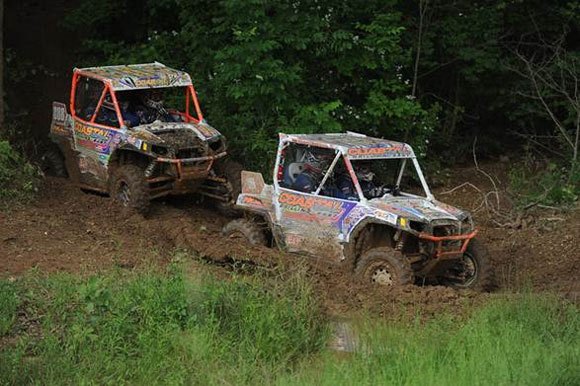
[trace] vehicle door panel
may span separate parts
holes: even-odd
[[[345,237],[342,233],[344,219],[357,204],[357,202],[300,192],[284,188],[280,188],[276,204],[277,217],[278,225],[281,227],[285,249],[290,252],[306,253],[316,257],[320,257],[336,261],[342,260],[344,256],[341,240]]]
[[[108,175],[108,162],[111,154],[115,147],[119,144],[121,137],[120,130],[96,124],[85,122],[78,119],[74,119],[74,145],[77,153],[80,176],[80,183],[106,190]]]

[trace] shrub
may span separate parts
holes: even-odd
[[[38,171],[10,146],[9,142],[0,140],[0,201],[9,202],[16,200],[25,200],[31,198],[34,193],[37,189],[38,175]]]
[[[580,194],[580,165],[573,167],[562,166],[552,162],[548,163],[547,166],[538,166],[528,161],[519,164],[512,168],[509,173],[510,183],[510,187],[515,197],[517,206],[522,207],[532,204],[541,204],[555,206],[565,206],[570,205],[577,201]]]

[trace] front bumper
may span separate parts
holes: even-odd
[[[201,157],[176,159],[159,157],[154,160],[154,164],[167,164],[171,165],[171,173],[165,173],[160,176],[146,179],[152,188],[152,197],[159,197],[170,193],[181,194],[195,192],[198,188],[208,177],[215,160],[222,158],[228,153],[222,152],[214,155]],[[151,170],[154,170],[155,166],[151,165]]]
[[[417,236],[422,240],[433,242],[435,246],[435,252],[433,257],[437,259],[453,259],[462,256],[465,252],[471,240],[477,235],[478,231],[475,230],[468,234],[443,236],[435,236],[425,233],[421,233]]]

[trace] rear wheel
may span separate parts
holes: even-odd
[[[217,209],[223,214],[230,217],[240,216],[240,212],[234,208],[238,196],[241,192],[241,173],[243,169],[242,165],[229,159],[217,160],[214,170],[217,176],[225,179],[225,196],[224,194],[225,201],[220,201],[216,203]]]
[[[148,212],[150,204],[149,192],[149,188],[142,169],[134,165],[122,165],[115,171],[111,189],[111,197],[125,207],[144,215]]]
[[[40,161],[40,166],[42,171],[45,175],[59,177],[67,177],[67,172],[64,157],[58,148],[54,146],[47,149],[42,155]]]
[[[401,285],[412,284],[414,280],[413,270],[408,262],[401,253],[388,247],[371,248],[363,254],[356,265],[355,271],[355,275],[362,280],[366,282],[387,286],[397,286]]]
[[[254,246],[267,246],[267,239],[263,227],[250,220],[242,219],[237,219],[226,224],[222,231],[222,235],[230,239],[237,240],[242,240]]]
[[[469,244],[462,258],[453,266],[445,274],[441,281],[445,284],[456,288],[467,289],[467,288],[482,291],[489,291],[493,289],[494,285],[494,276],[487,249],[478,239],[472,239]]]

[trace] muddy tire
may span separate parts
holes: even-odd
[[[413,270],[408,262],[401,253],[396,251],[389,247],[380,247],[368,250],[364,253],[356,264],[355,275],[361,280],[368,283],[374,283],[387,286],[398,286],[402,285],[413,284],[414,280]]]
[[[462,258],[456,265],[449,269],[448,274],[441,280],[443,284],[451,286],[460,289],[471,289],[479,291],[490,291],[494,289],[495,285],[494,275],[487,248],[477,239],[472,239],[469,244]]]
[[[254,246],[267,246],[267,239],[263,228],[254,222],[244,219],[237,219],[230,222],[223,227],[222,234],[223,236],[231,239],[237,239],[244,240]]]
[[[226,191],[227,189],[226,197],[227,201],[222,201],[216,202],[216,207],[221,214],[230,217],[240,217],[240,212],[235,209],[235,203],[239,194],[241,193],[241,173],[243,169],[242,165],[229,159],[225,159],[217,161],[214,170],[217,176],[226,179]]]
[[[65,164],[65,160],[64,157],[58,148],[59,147],[51,147],[44,151],[40,160],[40,167],[42,171],[45,175],[56,177],[67,177],[68,175]]]
[[[142,169],[134,165],[123,165],[118,168],[114,174],[110,193],[112,198],[128,209],[144,215],[148,212],[150,204],[149,192],[149,188]]]

